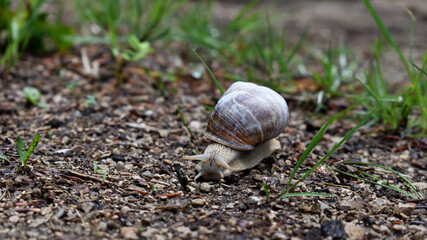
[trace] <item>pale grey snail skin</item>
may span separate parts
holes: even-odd
[[[276,150],[280,148],[280,143],[275,138],[283,132],[287,124],[289,116],[287,104],[283,97],[271,89],[251,83],[243,82],[236,82],[227,90],[218,102],[210,117],[205,133],[207,137],[216,142],[209,145],[203,154],[191,156],[184,156],[183,159],[194,160],[200,161],[196,166],[196,170],[199,171],[195,179],[202,177],[207,180],[218,180],[228,176],[235,172],[242,171],[256,166],[264,159],[268,157]]]

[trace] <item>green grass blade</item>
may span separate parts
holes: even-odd
[[[336,171],[343,174],[360,180],[371,183],[372,184],[378,185],[398,192],[404,194],[413,198],[418,198],[417,196],[410,193],[406,191],[400,189],[396,189],[387,185],[382,184],[368,179],[362,178],[358,176],[345,172],[336,168],[332,166],[328,166],[330,167],[335,171]]]
[[[248,13],[258,4],[259,0],[252,0],[243,7],[235,17],[231,20],[227,27],[227,31],[230,32],[240,31],[241,28],[243,23],[249,24],[253,22],[251,19],[251,18],[244,20],[245,16],[249,16],[247,15],[251,13]],[[249,15],[250,16],[257,16],[255,15]],[[257,18],[253,19],[256,20],[256,19]]]
[[[208,110],[213,111],[215,108],[211,106],[203,105],[201,106]]]
[[[422,69],[415,64],[416,63],[411,62],[411,63],[416,69],[422,73],[427,76],[427,72]],[[426,50],[426,54],[427,56],[427,52]],[[424,65],[424,62],[423,63]]]
[[[393,38],[385,26],[372,6],[370,2],[370,0],[363,0],[363,1],[365,5],[377,24],[383,34],[391,46],[395,49],[399,56],[404,66],[411,81],[413,81],[413,76],[412,71],[411,71],[407,60],[401,51],[398,45]]]
[[[308,155],[314,148],[318,143],[325,133],[330,124],[335,120],[341,117],[349,111],[355,108],[360,105],[360,102],[358,102],[339,113],[329,118],[328,120],[316,134],[305,151],[303,153],[294,168],[290,176],[286,189],[284,193],[288,192],[292,187],[290,187],[292,179],[294,178],[294,176]]]
[[[289,179],[285,192],[288,192],[291,188],[291,182],[299,168],[309,154],[311,152],[321,139],[329,126],[329,125],[336,119],[331,117],[322,127],[317,133],[312,140],[297,162],[289,178]]]
[[[293,58],[296,54],[301,48],[304,41],[309,28],[307,25],[304,30],[302,34],[299,38],[296,44],[294,45],[285,61],[285,66],[282,67],[288,68],[287,67],[292,60]]]
[[[93,164],[93,170],[95,174],[98,173],[98,166],[96,161],[94,161]]]
[[[30,147],[27,152],[25,156],[25,160],[23,161],[27,162],[28,159],[34,151],[39,143],[40,139],[40,135],[41,134],[37,133],[34,138]]]
[[[293,188],[297,186],[297,184],[304,180],[307,177],[314,171],[333,153],[352,136],[359,128],[365,124],[368,119],[370,119],[376,109],[377,108],[374,108],[354,127],[343,137],[339,143],[338,143],[320,160],[302,176],[298,179],[298,181],[291,186],[289,186],[292,179],[291,177],[287,187],[285,192],[287,192]],[[322,128],[315,137],[312,141],[312,142],[315,141],[315,143],[310,150],[316,146],[319,140],[316,139],[323,128],[322,126]],[[299,161],[297,164],[298,165],[294,168],[299,167],[303,163]],[[329,121],[327,122],[331,121],[331,122],[336,119],[335,117],[331,117]],[[321,135],[322,137],[326,129],[325,129]],[[292,178],[294,175],[291,174]],[[310,145],[309,146],[313,144],[311,142]],[[329,125],[330,124],[325,124],[325,125]],[[307,148],[306,152],[309,149]],[[295,168],[294,170],[296,172]],[[342,114],[341,112],[340,115]],[[300,159],[301,160],[302,156]]]
[[[0,158],[6,160],[7,160],[7,158],[4,154],[0,154]]]
[[[217,86],[220,91],[221,95],[225,94],[224,93],[224,92],[219,82],[212,72],[211,70],[204,61],[197,53],[194,49],[191,49],[192,51],[196,56],[203,64],[208,71],[210,75],[215,82]]]
[[[298,183],[302,181],[314,171],[331,155],[354,134],[357,130],[367,122],[371,117],[376,110],[376,108],[373,108],[358,124],[354,127],[336,144],[334,146],[328,153],[300,178],[291,188],[295,187]]]
[[[26,151],[25,150],[25,146],[23,141],[19,135],[17,138],[17,144],[16,142],[18,152],[22,165],[24,165]]]
[[[300,192],[296,193],[283,193],[278,196],[278,198],[293,197],[309,196],[318,197],[335,197],[335,195],[331,194],[318,193],[310,192]]]
[[[410,32],[410,52],[409,59],[412,63],[413,59],[414,61],[413,56],[414,38],[414,29],[416,20],[415,16],[409,8],[406,8],[406,12],[407,12],[411,19]]]
[[[177,110],[184,125],[188,132],[189,132],[191,139],[194,139],[194,136],[190,128],[189,128],[187,123],[185,119],[184,118],[179,106],[177,106]]]
[[[269,199],[269,191],[268,187],[264,181],[262,183],[262,187],[266,195],[267,199],[268,202]]]
[[[388,168],[384,166],[372,163],[358,162],[343,162],[343,164],[354,165],[359,165],[372,166],[380,168],[393,173],[397,175],[405,181],[410,187],[413,191],[417,193],[419,197],[423,198],[423,196],[418,192],[416,187],[403,175],[396,171],[390,168]]]
[[[388,182],[387,181],[383,180],[372,175],[367,173],[360,170],[356,171],[360,174],[364,175],[377,181],[377,183],[380,182],[385,185],[389,186],[390,188],[391,189],[395,191],[399,192],[400,189],[401,191],[401,189],[394,185],[386,183]],[[403,189],[402,191],[404,191]]]

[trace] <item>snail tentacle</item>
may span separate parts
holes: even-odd
[[[200,154],[200,155],[184,156],[183,155],[182,159],[187,160],[194,160],[198,161],[207,162],[209,160],[209,156],[205,154]]]
[[[219,156],[217,156],[214,161],[216,162],[214,163],[218,166],[224,167],[225,168],[232,172],[234,171],[224,159]]]

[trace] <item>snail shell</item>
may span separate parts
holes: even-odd
[[[289,114],[286,102],[279,94],[269,88],[246,82],[236,82],[227,90],[218,102],[208,121],[207,127],[204,134],[210,139],[216,142],[208,146],[203,154],[199,155],[182,157],[183,159],[200,160],[196,167],[199,172],[196,179],[202,176],[206,179],[217,180],[230,175],[231,173],[240,171],[254,167],[280,147],[280,143],[274,138],[281,134],[284,130],[288,121]]]

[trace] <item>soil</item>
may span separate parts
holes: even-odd
[[[221,95],[214,85],[193,77],[189,58],[181,53],[188,51],[185,45],[171,44],[161,48],[138,64],[130,64],[125,67],[123,84],[118,88],[114,70],[114,59],[107,48],[100,46],[76,46],[71,53],[42,56],[24,55],[12,71],[3,73],[0,80],[0,153],[8,157],[0,160],[0,239],[138,239],[142,238],[155,239],[264,239],[423,239],[427,237],[426,199],[416,200],[403,194],[338,173],[325,166],[321,166],[292,192],[333,193],[333,197],[302,197],[276,198],[284,191],[291,171],[308,144],[327,118],[346,107],[341,99],[331,99],[324,114],[313,113],[314,104],[295,95],[285,94],[290,110],[290,120],[285,132],[278,137],[282,147],[274,156],[266,159],[256,167],[230,176],[220,181],[194,181],[196,162],[180,159],[185,155],[202,152],[210,142],[203,134],[210,112],[201,105],[214,106]],[[368,173],[410,192],[404,181],[395,174],[369,166],[346,165],[342,162],[369,162],[383,165],[404,175],[415,185],[423,196],[427,196],[427,139],[406,137],[397,133],[385,133],[381,126],[362,129],[328,159],[327,164],[353,174]],[[308,41],[321,45],[332,33],[321,35],[324,39],[313,38],[322,28],[341,32],[352,48],[366,50],[372,45],[375,27],[359,1],[290,1],[283,8],[301,7],[300,13],[290,16],[290,32],[297,36],[308,23],[314,23]],[[385,1],[373,1],[386,22],[404,15],[403,7],[412,7],[421,26],[414,41],[417,49],[425,49],[426,30],[427,8],[418,1],[395,2]],[[300,168],[298,178],[325,155],[359,120],[352,118],[346,118],[332,124],[322,140]],[[15,143],[18,135],[24,140],[28,148],[36,132],[41,134],[40,144],[29,160],[26,168],[22,170]],[[25,86],[37,87],[42,93],[41,102],[48,104],[48,109],[32,106],[22,95]],[[177,77],[176,82],[167,82],[163,90],[142,70],[141,65],[155,78],[162,72],[175,72]],[[407,24],[391,22],[394,34],[407,51]],[[82,51],[86,51],[90,61],[99,65],[100,73],[94,74],[82,65]],[[223,80],[224,71],[218,63],[212,62],[214,71],[226,88],[232,83]],[[186,130],[177,111],[178,104],[195,137],[193,139]],[[217,3],[217,9],[227,8],[227,3]],[[360,24],[355,24],[351,17],[362,19]],[[263,189],[263,182],[268,187],[269,197]],[[345,15],[342,11],[352,8],[351,13]],[[397,66],[397,57],[389,61]],[[98,170],[94,173],[94,161]]]

